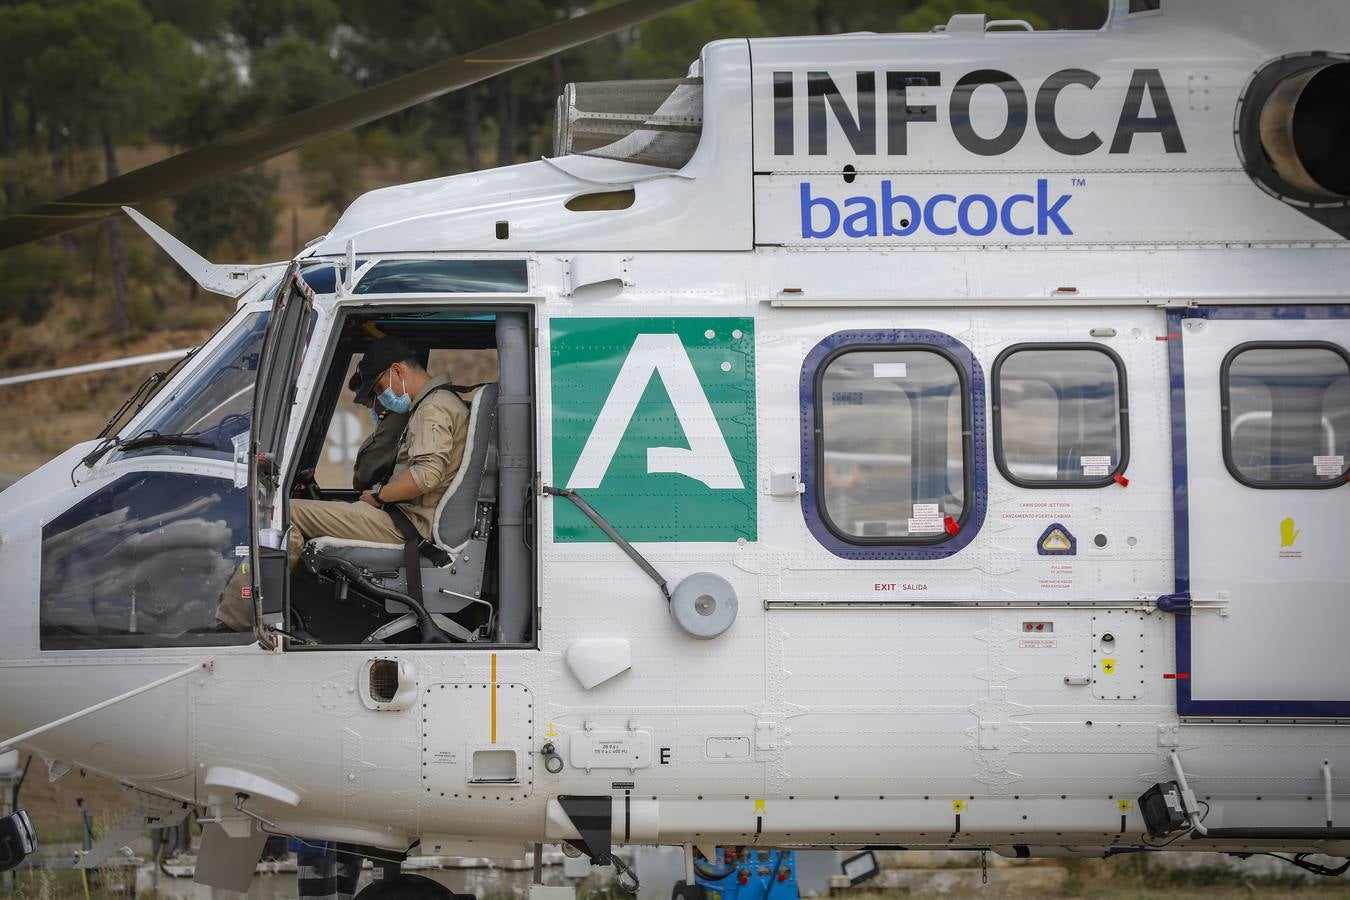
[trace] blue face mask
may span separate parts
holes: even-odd
[[[400,394],[395,394],[392,388],[392,379],[393,373],[391,369],[390,385],[383,390],[379,397],[380,404],[387,410],[397,414],[405,414],[412,408],[412,398],[406,393],[406,383],[402,385],[403,389]]]
[[[381,419],[381,414],[373,405],[367,409],[373,425],[374,423],[377,427]]]

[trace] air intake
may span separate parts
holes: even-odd
[[[384,704],[392,702],[398,691],[399,682],[397,661],[383,659],[372,661],[368,676],[369,682],[369,696],[375,703]]]
[[[573,154],[615,159],[674,169],[682,168],[693,155],[701,135],[703,110],[701,78],[592,82],[568,84],[558,99],[555,123],[554,156]]]
[[[400,711],[410,708],[416,700],[418,689],[418,681],[415,668],[409,661],[392,658],[375,658],[366,661],[361,670],[358,683],[362,701],[368,709],[384,711]]]

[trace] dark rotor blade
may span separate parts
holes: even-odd
[[[291,115],[207,145],[192,149],[0,221],[0,250],[61,233],[115,214],[125,205],[136,207],[242,170],[299,147],[323,139],[655,17],[686,4],[692,0],[625,0],[616,4],[527,33]]]

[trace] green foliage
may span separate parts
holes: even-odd
[[[326,207],[338,216],[361,190],[360,168],[361,160],[361,143],[356,135],[349,132],[303,148],[301,152],[304,185],[309,199]]]
[[[339,70],[336,60],[326,46],[314,43],[301,36],[294,35],[283,38],[275,44],[255,52],[252,57],[251,74],[251,91],[258,101],[257,105],[271,118],[300,111],[350,92],[353,86],[347,76]]]
[[[16,318],[24,325],[34,325],[46,315],[50,299],[64,290],[73,280],[73,271],[70,259],[58,244],[50,240],[18,247],[0,255],[0,283],[5,284],[5,296],[0,305],[0,321]]]
[[[178,238],[204,256],[211,258],[221,254],[233,260],[255,259],[266,255],[276,234],[279,204],[275,197],[278,182],[276,177],[258,167],[187,191],[177,198],[173,219],[173,231]]]
[[[692,4],[646,24],[640,31],[638,42],[624,53],[632,78],[666,78],[683,76],[693,60],[697,59],[702,46],[709,41],[729,36],[756,37],[772,33],[754,0],[700,0]]]

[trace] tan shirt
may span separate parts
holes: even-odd
[[[458,471],[464,453],[469,415],[468,407],[454,391],[440,390],[430,393],[435,386],[449,382],[448,378],[441,376],[433,379],[413,398],[415,407],[410,420],[399,441],[394,474],[407,470],[423,493],[418,497],[399,504],[421,534],[429,539],[432,535],[432,523],[436,508]]]

